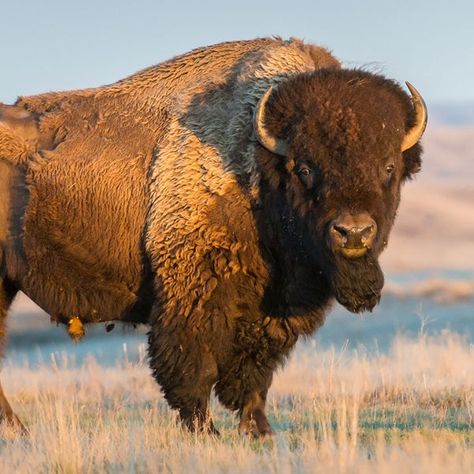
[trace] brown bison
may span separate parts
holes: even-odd
[[[359,70],[341,69],[339,61],[322,48],[296,40],[262,39],[226,43],[199,49],[101,88],[20,98],[14,106],[0,106],[0,248],[1,252],[0,335],[3,340],[7,309],[19,289],[79,337],[83,324],[116,320],[149,325],[149,358],[153,373],[171,407],[178,409],[183,423],[191,429],[215,431],[207,407],[212,388],[223,405],[240,413],[239,431],[258,437],[272,432],[263,409],[275,369],[282,364],[301,335],[310,335],[321,325],[334,298],[351,311],[371,310],[379,300],[384,278],[377,259],[387,242],[399,202],[401,184],[420,169],[420,140],[426,124],[426,109],[420,96],[410,84],[411,97],[389,78]],[[19,423],[0,389],[0,415],[5,421]]]

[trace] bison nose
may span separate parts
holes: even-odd
[[[365,254],[367,250],[371,248],[377,232],[377,226],[374,220],[367,213],[355,214],[344,213],[331,223],[329,231],[329,238],[333,248],[341,253],[346,257],[351,258],[357,258]]]

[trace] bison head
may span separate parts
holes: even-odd
[[[399,203],[401,184],[419,170],[421,165],[421,147],[418,142],[426,126],[426,106],[414,87],[407,83],[411,93],[411,98],[396,83],[381,76],[361,71],[339,70],[322,70],[284,80],[276,90],[269,89],[261,98],[255,112],[254,128],[257,139],[263,147],[257,151],[266,198],[272,200],[273,227],[276,221],[283,251],[294,252],[300,264],[317,268],[328,290],[343,305],[353,313],[371,309],[378,303],[383,283],[383,276],[377,258],[386,245]]]

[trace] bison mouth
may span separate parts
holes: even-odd
[[[365,247],[358,248],[360,247],[353,248],[345,247],[344,247],[339,250],[342,255],[347,258],[352,259],[356,259],[361,257],[366,254],[368,249]]]
[[[383,286],[384,280],[383,274],[376,258],[369,251],[358,259],[349,259],[339,254],[332,254],[331,262],[327,268],[326,273],[333,293],[338,302],[351,312],[355,313],[359,313],[366,310],[370,311],[378,304]]]

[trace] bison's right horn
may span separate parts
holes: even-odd
[[[283,156],[287,156],[287,151],[288,147],[286,141],[274,137],[265,127],[265,115],[267,103],[272,93],[272,86],[270,86],[260,99],[257,105],[254,118],[254,127],[257,138],[261,145],[273,153]]]
[[[416,122],[413,128],[409,130],[403,140],[401,150],[402,152],[410,148],[416,144],[424,133],[427,123],[427,107],[421,95],[414,86],[407,81],[406,84],[412,96],[412,101],[415,111]]]

